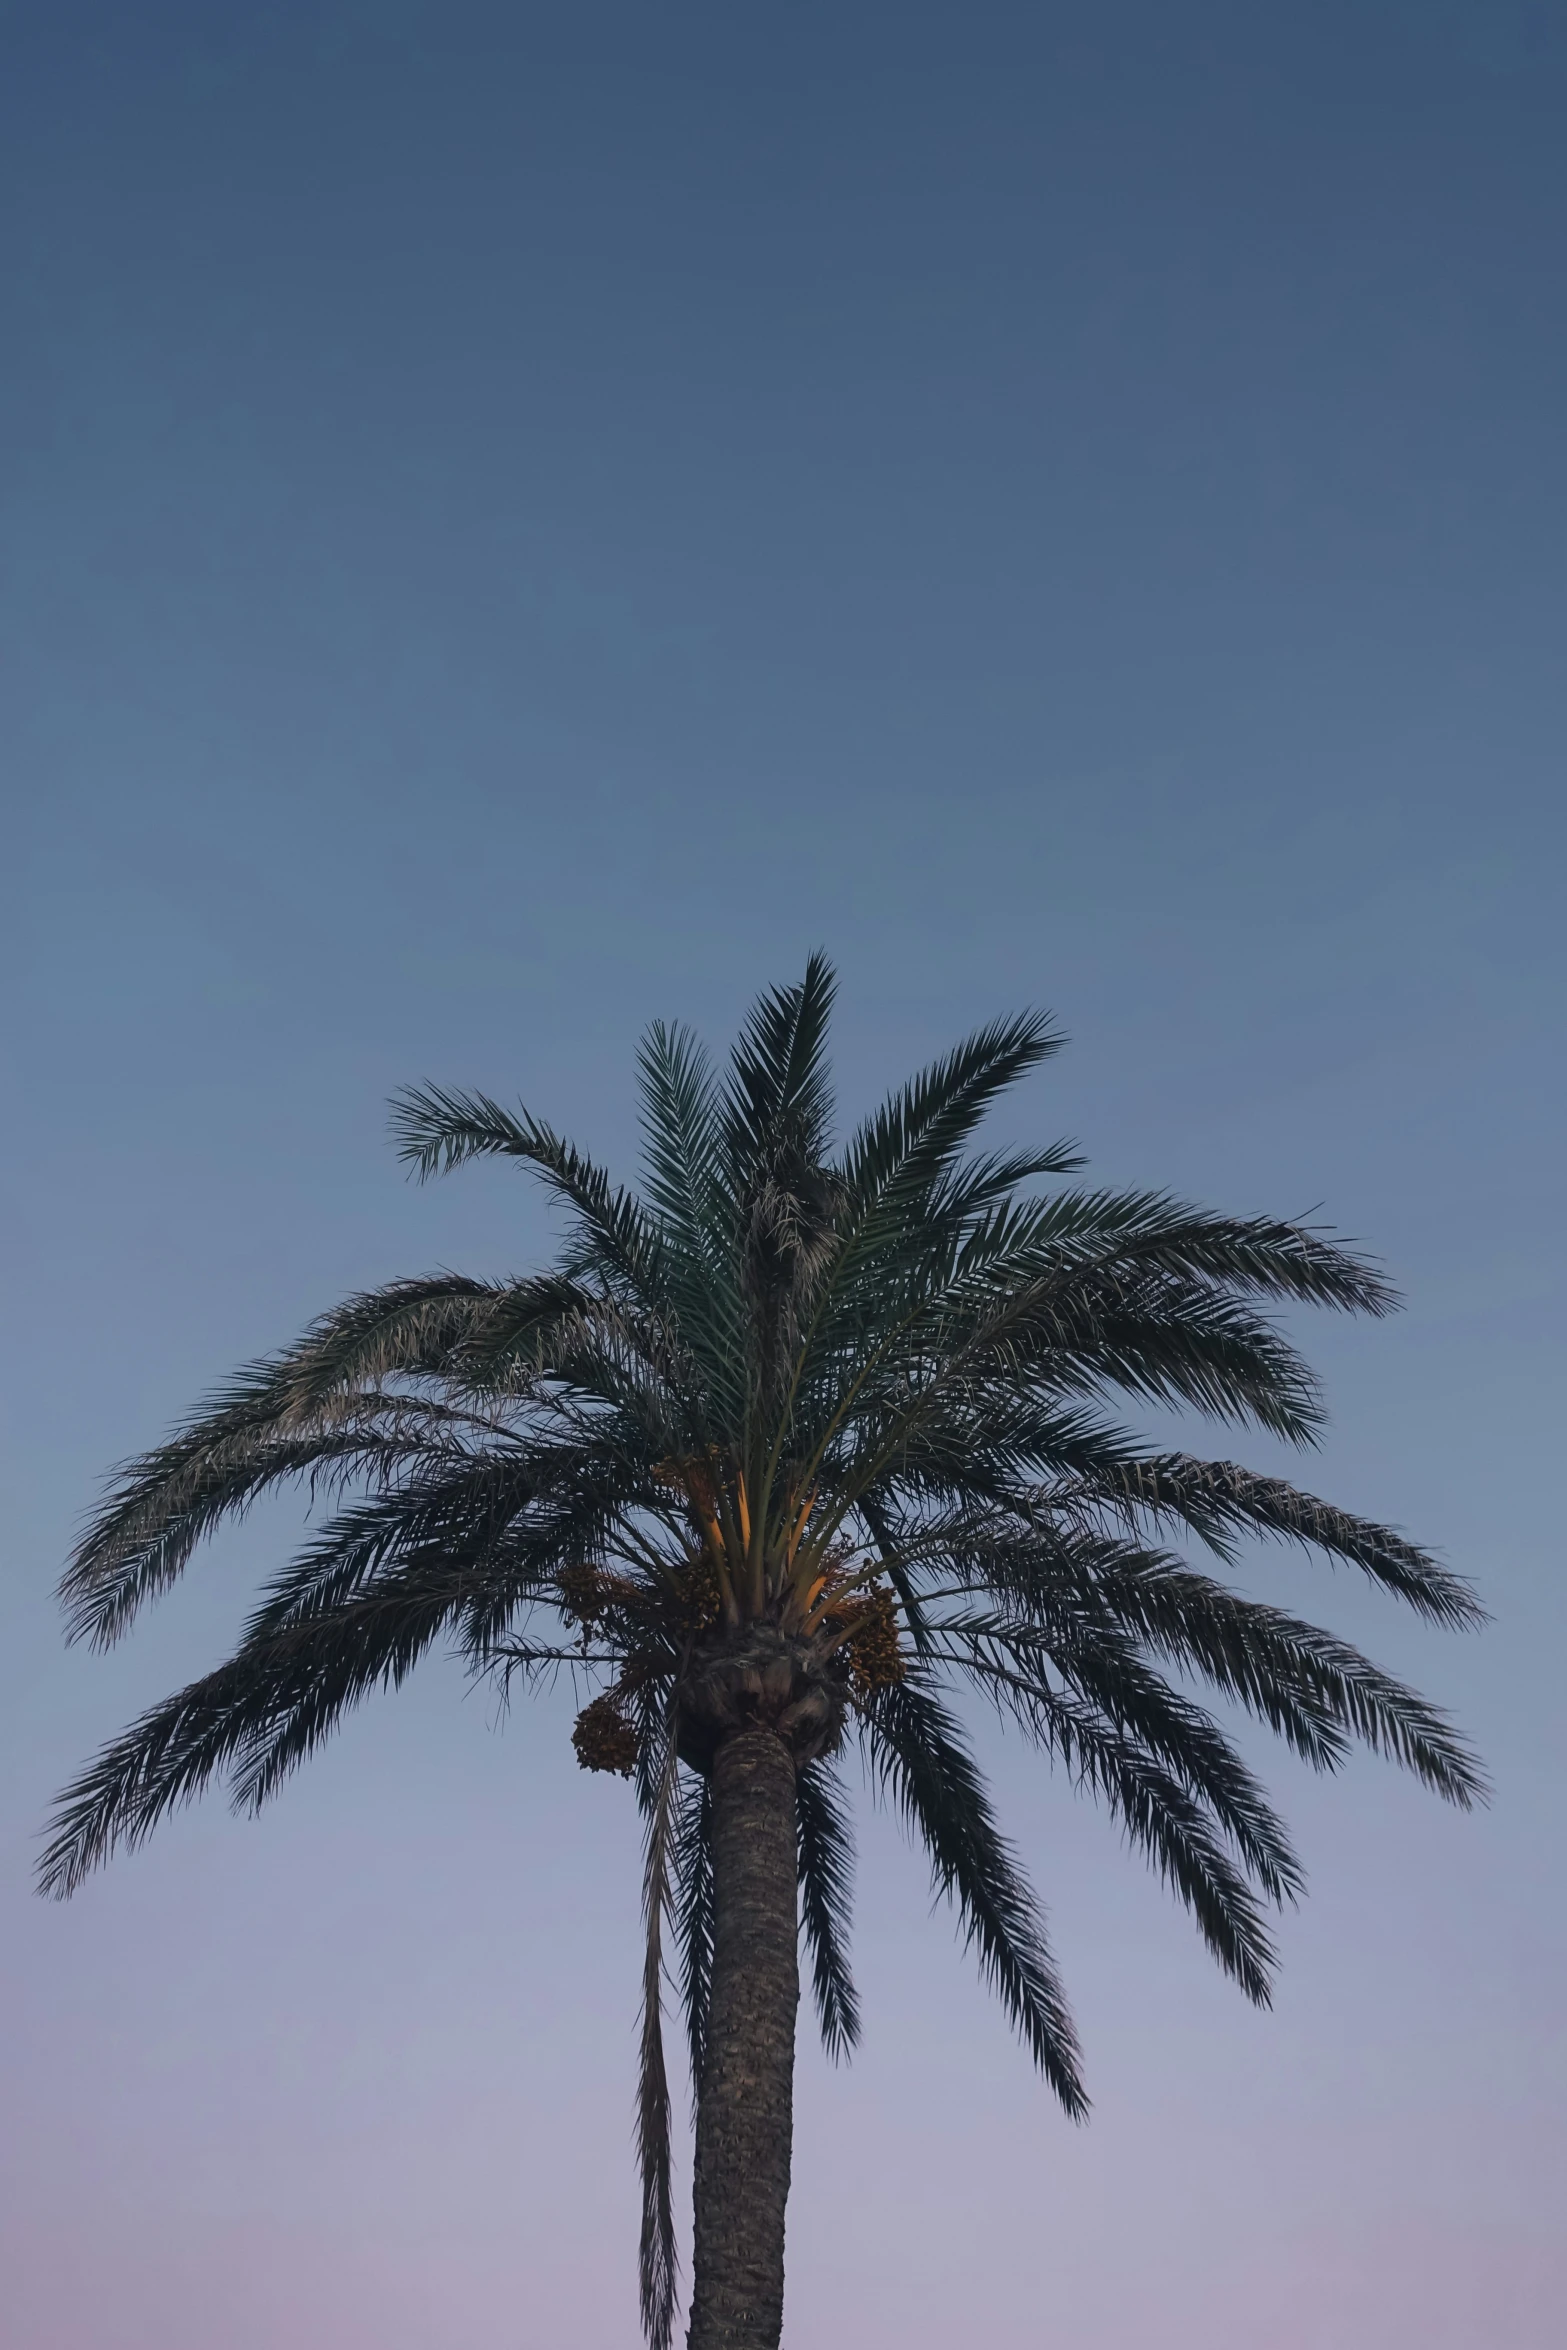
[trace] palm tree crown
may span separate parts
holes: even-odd
[[[1259,1718],[1321,1771],[1364,1741],[1461,1806],[1480,1792],[1476,1764],[1438,1712],[1333,1634],[1235,1591],[1222,1574],[1247,1536],[1284,1538],[1353,1565],[1427,1617],[1457,1627],[1480,1618],[1468,1587],[1398,1534],[1244,1467],[1151,1448],[1106,1415],[1113,1394],[1310,1441],[1321,1417],[1313,1376],[1263,1307],[1290,1300],[1382,1315],[1393,1295],[1366,1261],[1297,1224],[1211,1215],[1161,1194],[1034,1186],[1080,1166],[1067,1149],[978,1155],[973,1136],[1001,1093],[1060,1045],[1042,1017],[997,1022],[933,1065],[835,1150],[824,1043],[834,984],[824,960],[756,1005],[722,1079],[687,1034],[655,1025],[639,1062],[648,1178],[638,1200],[531,1115],[430,1087],[395,1104],[402,1154],[422,1176],[489,1152],[527,1160],[571,1211],[571,1238],[555,1271],[520,1280],[416,1279],[348,1300],[121,1475],[64,1582],[75,1632],[110,1643],[224,1520],[284,1481],[335,1496],[334,1513],[266,1589],[231,1659],[138,1720],[66,1793],[42,1877],[58,1893],[224,1771],[239,1808],[256,1808],[373,1686],[397,1682],[438,1641],[505,1683],[572,1666],[596,1689],[573,1732],[582,1765],[629,1776],[647,1829],[641,2099],[643,2323],[658,2346],[671,2331],[675,2280],[660,1985],[677,1981],[697,2085],[711,2078],[717,1757],[760,1726],[790,1763],[800,1928],[826,2044],[847,2051],[859,2029],[846,1943],[852,1852],[840,1766],[851,1738],[918,1834],[987,1976],[1066,2110],[1085,2111],[1077,2043],[1031,1893],[997,1824],[954,1708],[972,1690],[1104,1801],[1187,1906],[1216,1958],[1254,2001],[1269,1996],[1267,1909],[1296,1895],[1301,1873],[1278,1815],[1229,1736],[1188,1692],[1195,1680]],[[702,2340],[776,2340],[737,2321]]]

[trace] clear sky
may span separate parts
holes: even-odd
[[[1259,1555],[1246,1586],[1315,1606],[1459,1712],[1493,1769],[1494,1808],[1465,1820],[1369,1763],[1326,1785],[1271,1763],[1312,1874],[1271,2017],[1248,2010],[1105,1821],[1004,1748],[995,1765],[1078,2003],[1096,2115],[1074,2130],[1031,2078],[892,1821],[865,1810],[857,1955],[869,2029],[846,2075],[805,2053],[790,2239],[790,2350],[1035,2350],[1547,2350],[1563,2308],[1562,1449],[1563,580],[1567,570],[1567,18],[1555,0],[770,6],[12,0],[0,9],[0,723],[8,1056],[5,1533],[0,1635],[0,2335],[19,2350],[629,2350],[635,2340],[630,2105],[638,1884],[629,1797],[573,1767],[567,1693],[505,1723],[445,1665],[369,1708],[257,1825],[210,1800],[60,1908],[27,1890],[49,1797],[99,1738],[217,1654],[299,1516],[258,1513],[111,1659],[63,1651],[50,1590],[100,1472],[347,1289],[441,1264],[523,1269],[551,1244],[526,1180],[492,1169],[412,1191],[384,1145],[384,1096],[424,1077],[512,1092],[628,1168],[634,1040],[661,1013],[725,1039],[750,996],[824,945],[841,967],[840,1074],[850,1113],[983,1016],[1044,1003],[1075,1042],[1007,1114],[1002,1139],[1077,1134],[1102,1178],[1174,1185],[1221,1207],[1319,1213],[1379,1252],[1409,1298],[1396,1324],[1309,1329],[1336,1416],[1310,1481],[1429,1540],[1480,1581],[1497,1621],[1478,1641],[1428,1635],[1347,1581]]]

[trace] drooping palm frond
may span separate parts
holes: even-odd
[[[936,1887],[955,1901],[966,1937],[1019,2033],[1068,2113],[1081,2120],[1088,2111],[1076,2034],[1033,1898],[994,1822],[982,1777],[961,1739],[956,1723],[929,1686],[915,1676],[877,1693],[862,1713],[871,1764],[928,1850]]]
[[[656,1232],[633,1197],[612,1182],[604,1170],[525,1111],[510,1113],[489,1097],[430,1085],[406,1089],[392,1100],[392,1126],[400,1157],[420,1179],[453,1170],[478,1155],[512,1156],[531,1164],[575,1217],[576,1245],[567,1258],[568,1276],[595,1274],[610,1281],[656,1286],[658,1245]]]
[[[853,1841],[841,1790],[829,1765],[818,1759],[803,1766],[797,1781],[797,1819],[801,1915],[822,2041],[827,2053],[837,2061],[851,2054],[860,2036],[859,2004],[847,1956],[853,1879]]]
[[[66,1895],[119,1847],[136,1848],[168,1812],[189,1800],[226,1768],[236,1767],[241,1802],[259,1800],[275,1781],[274,1759],[280,1735],[300,1756],[319,1743],[361,1697],[377,1686],[396,1686],[448,1626],[454,1608],[449,1580],[439,1573],[341,1610],[334,1624],[338,1644],[296,1636],[249,1648],[141,1716],[65,1791],[39,1871],[42,1889]],[[245,1773],[260,1760],[261,1786],[253,1795]]]
[[[312,1325],[298,1345],[241,1372],[184,1431],[123,1467],[80,1543],[61,1585],[72,1634],[106,1646],[126,1631],[143,1603],[175,1581],[199,1545],[269,1490],[292,1482],[330,1493],[357,1482],[373,1484],[457,1440],[497,1433],[485,1391],[525,1383],[532,1372],[541,1336],[594,1301],[554,1275],[502,1285],[444,1275],[354,1297]]]
[[[1269,2003],[1274,1952],[1264,1924],[1262,1903],[1293,1900],[1302,1886],[1299,1868],[1284,1830],[1252,1774],[1211,1718],[1123,1658],[1120,1672],[1106,1671],[1102,1658],[1082,1689],[1067,1675],[1053,1675],[1037,1647],[996,1625],[976,1625],[945,1635],[936,1653],[979,1686],[1003,1716],[1017,1722],[1034,1742],[1063,1759],[1079,1786],[1100,1796],[1192,1914],[1214,1957],[1255,2002]]]
[[[672,2193],[670,2100],[662,2030],[663,1934],[672,1896],[672,1845],[677,1831],[678,1763],[672,1723],[665,1717],[661,1737],[643,1748],[640,1777],[647,1829],[643,1893],[645,1937],[641,2003],[636,2134],[642,2198],[639,2252],[639,2300],[643,2329],[652,2350],[668,2350],[675,2315],[678,2275]]]
[[[1129,1463],[1119,1481],[1126,1500],[1134,1508],[1190,1528],[1223,1557],[1230,1558],[1240,1537],[1260,1535],[1294,1542],[1355,1566],[1427,1619],[1457,1629],[1474,1629],[1488,1620],[1471,1587],[1393,1529],[1354,1516],[1278,1478],[1258,1475],[1228,1461],[1206,1461],[1168,1452]]]
[[[1355,1740],[1398,1761],[1446,1799],[1468,1809],[1483,1793],[1483,1781],[1467,1748],[1437,1710],[1341,1639],[1272,1605],[1249,1599],[1170,1555],[1097,1532],[1048,1526],[992,1532],[971,1527],[946,1555],[971,1588],[1001,1596],[1012,1616],[941,1623],[943,1637],[992,1637],[1026,1643],[1070,1677],[1076,1661],[1120,1671],[1125,1657],[1150,1658],[1201,1679],[1260,1719],[1306,1760],[1321,1769],[1336,1769]]]
[[[711,1785],[706,1774],[687,1774],[682,1788],[674,1848],[675,1921],[679,1950],[679,1987],[686,2026],[693,2110],[703,2073],[711,1989],[714,1929]]]

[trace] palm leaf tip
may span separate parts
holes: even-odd
[[[736,1172],[758,1170],[767,1157],[785,1139],[810,1158],[824,1158],[833,1105],[826,1047],[828,1026],[836,992],[836,977],[826,957],[818,951],[810,956],[803,979],[797,985],[770,990],[754,1006],[733,1048],[724,1120],[729,1155]]]
[[[718,1156],[717,1086],[709,1060],[699,1042],[687,1032],[656,1021],[641,1041],[638,1058],[642,1137],[649,1197],[667,1232],[698,1265],[722,1252],[725,1210]]]
[[[67,1899],[119,1849],[136,1849],[166,1812],[198,1792],[204,1776],[181,1769],[181,1734],[188,1705],[178,1700],[151,1711],[108,1747],[63,1792],[50,1825],[49,1839],[36,1867],[36,1886],[45,1897]]]
[[[1130,1507],[1185,1526],[1224,1558],[1233,1557],[1235,1538],[1247,1534],[1293,1543],[1355,1567],[1426,1619],[1453,1630],[1480,1630],[1489,1619],[1471,1584],[1393,1527],[1353,1515],[1275,1477],[1259,1475],[1229,1461],[1203,1461],[1184,1454],[1162,1454],[1130,1461],[1115,1473]]]
[[[1090,2104],[1082,2080],[1079,2040],[1032,1892],[995,1823],[987,1788],[951,1717],[927,1681],[913,1676],[878,1693],[861,1715],[873,1766],[930,1854],[935,1888],[956,1902],[964,1939],[1064,2109],[1074,2121],[1086,2119]]]
[[[390,1098],[389,1125],[397,1156],[422,1181],[439,1172],[450,1172],[472,1156],[495,1152],[528,1156],[536,1134],[530,1119],[516,1117],[487,1095],[427,1084],[401,1089]]]
[[[857,1131],[842,1159],[842,1179],[864,1212],[920,1197],[958,1162],[961,1153],[995,1103],[1032,1068],[1064,1047],[1066,1039],[1046,1013],[1007,1017],[983,1027],[891,1096]]]

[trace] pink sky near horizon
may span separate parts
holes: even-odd
[[[33,2350],[274,2350],[468,2350],[501,2337],[529,2350],[628,2342],[636,2212],[628,2136],[637,1863],[625,1790],[572,1769],[564,1701],[493,1736],[445,1687],[387,1700],[259,1827],[233,1823],[211,1804],[62,1909],[36,1906],[28,1935],[56,1958],[7,2102],[35,2125],[9,2145],[0,2250],[17,2338]],[[1285,1969],[1274,2014],[1248,2012],[1103,1821],[1002,1759],[1008,1818],[1051,1896],[1055,1939],[1078,2006],[1097,2111],[1081,2131],[1064,2122],[1029,2073],[893,1823],[866,1808],[857,1949],[868,2029],[849,2070],[828,2068],[803,2030],[786,2345],[832,2340],[929,2350],[976,2325],[1003,2347],[1059,2338],[1105,2350],[1155,2331],[1175,2350],[1475,2350],[1549,2350],[1567,2289],[1567,2251],[1554,2228],[1567,2041],[1539,2042],[1544,1985],[1514,1968],[1512,2014],[1444,2016],[1454,1990],[1496,1997],[1495,1957],[1430,1888],[1446,1864],[1483,1892],[1466,1821],[1449,1820],[1370,1766],[1325,1789],[1285,1780],[1314,1879],[1309,1905],[1285,1927]],[[1454,1937],[1433,1971],[1431,1932]]]

